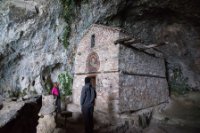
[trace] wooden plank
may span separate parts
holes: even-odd
[[[125,42],[123,41],[128,41],[134,38],[132,37],[128,37],[124,38],[121,38],[115,41],[114,40],[114,44],[119,44]]]

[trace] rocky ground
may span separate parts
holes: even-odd
[[[94,132],[97,133],[199,133],[200,129],[200,108],[199,104],[200,100],[200,93],[191,93],[181,96],[172,96],[168,104],[165,105],[162,110],[158,110],[154,111],[150,124],[148,127],[142,129],[141,127],[137,128],[132,125],[105,125],[97,123],[95,123]],[[76,119],[70,118],[67,119],[66,125],[64,125],[64,118],[62,117],[58,117],[57,122],[57,126],[55,130],[54,129],[54,133],[65,133],[67,130],[67,133],[84,133],[84,124],[81,118],[76,117]]]
[[[11,120],[15,118],[17,114],[17,111],[21,110],[21,109],[24,105],[25,103],[23,101],[19,102],[16,104],[16,102],[12,101],[10,102],[3,102],[4,104],[4,106],[0,112],[0,117],[1,115],[0,122],[0,127],[2,127],[6,124]]]
[[[51,128],[51,132],[56,133],[84,133],[84,123],[78,108],[74,107],[70,107],[72,112],[72,116],[67,118],[66,121],[63,115],[59,114],[55,115],[55,113],[51,111],[55,110],[52,105],[54,101],[52,96],[43,96],[42,100],[43,102],[43,106],[38,113],[38,106],[29,103],[34,102],[34,98],[28,98],[23,101],[23,99],[15,101],[9,100],[3,101],[3,107],[0,111],[0,132],[4,133],[4,132],[8,133],[29,131],[29,128],[24,128],[28,124],[34,133],[37,128],[37,133],[41,132],[42,133],[48,133]],[[199,133],[200,129],[200,104],[199,106],[200,98],[200,93],[196,92],[192,92],[181,96],[172,95],[168,103],[161,106],[163,107],[159,109],[154,109],[150,123],[147,127],[143,128],[142,126],[137,127],[133,124],[128,123],[116,124],[105,124],[99,123],[95,120],[94,132],[97,133]],[[35,113],[31,113],[32,109],[36,109]],[[24,106],[28,104],[32,106]],[[32,123],[33,119],[36,123]],[[39,117],[37,116],[39,112]]]
[[[182,96],[172,96],[171,100],[170,100],[168,105],[162,110],[158,111],[155,112],[152,119],[152,124],[151,122],[150,128],[153,127],[160,128],[160,130],[163,129],[163,132],[169,133],[173,132],[174,133],[196,133],[200,131],[200,104],[199,106],[200,98],[200,93],[196,93],[192,92],[193,93],[186,94]]]

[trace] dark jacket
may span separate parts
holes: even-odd
[[[86,85],[82,88],[80,102],[81,106],[93,106],[94,105],[94,101],[96,97],[96,93],[94,89],[94,87],[93,89],[90,83],[86,83],[88,84],[84,84]]]

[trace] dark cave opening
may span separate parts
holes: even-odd
[[[38,114],[42,105],[42,98],[41,96],[34,102],[26,103],[22,108],[22,109],[18,111],[17,116],[3,127],[1,128],[0,129],[0,133],[36,133],[36,128],[38,124],[38,120],[39,118]]]

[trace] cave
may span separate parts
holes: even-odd
[[[83,64],[77,64],[84,69],[82,73],[76,73],[75,69],[76,65],[75,56],[86,56],[86,58],[90,55],[87,51],[77,52],[81,46],[80,42],[91,25],[96,24],[111,27],[115,27],[126,30],[133,38],[143,41],[141,46],[150,46],[153,44],[164,44],[153,48],[157,53],[161,53],[165,61],[165,73],[170,93],[169,94],[168,100],[161,100],[155,103],[148,101],[149,92],[145,94],[149,106],[142,105],[138,108],[128,108],[132,105],[127,103],[122,99],[121,109],[125,110],[118,115],[131,119],[120,125],[124,128],[128,128],[127,125],[139,126],[136,122],[139,120],[143,128],[153,123],[153,120],[158,121],[156,124],[157,128],[161,130],[165,129],[165,133],[176,132],[171,130],[177,125],[182,132],[190,133],[193,132],[183,128],[192,128],[198,132],[200,123],[200,113],[199,109],[200,97],[200,10],[200,0],[167,0],[163,1],[159,0],[93,0],[29,0],[0,0],[0,83],[0,95],[6,99],[19,90],[23,95],[35,92],[39,94],[49,94],[52,83],[56,81],[57,76],[64,71],[73,76],[80,77],[80,81],[76,79],[74,86],[78,91],[74,91],[74,101],[79,104],[79,97],[80,89],[83,84],[82,80],[86,76],[92,76],[99,98],[103,98],[97,101],[98,111],[102,114],[106,114],[110,113],[109,117],[113,117],[112,110],[118,106],[119,99],[117,91],[103,97],[99,96],[105,91],[114,90],[115,86],[106,82],[110,79],[107,76],[104,81],[100,83],[99,76],[101,72],[96,72],[85,73],[86,59]],[[0,129],[0,133],[9,132],[34,132],[38,117],[36,113],[41,105],[27,104],[19,111],[17,116],[5,126]],[[99,55],[104,55],[104,51],[100,54],[94,50],[98,45],[98,38],[104,36],[102,30],[98,33],[92,33],[88,37],[87,45]],[[121,89],[120,92],[126,94],[123,98],[133,102],[144,100],[141,96],[133,100],[133,95]],[[126,56],[125,61],[132,57],[124,52],[121,56]],[[143,108],[149,107],[150,113],[143,113]],[[123,80],[134,79],[134,76],[126,76]],[[154,108],[151,113],[151,107],[158,104],[159,108]],[[139,118],[134,116],[133,113],[140,113]],[[110,52],[109,57],[113,56],[116,52]],[[163,98],[156,94],[155,99]],[[152,65],[148,65],[145,69],[150,67],[157,68]],[[152,117],[146,118],[147,114],[152,114]],[[152,80],[146,84],[155,84]],[[109,72],[108,76],[115,80]],[[164,124],[167,128],[163,128],[160,124]],[[117,47],[122,45],[120,44],[112,45]],[[4,120],[1,114],[0,118],[3,122]],[[110,58],[103,61],[108,62]],[[102,117],[103,121],[108,119]],[[136,86],[140,82],[135,82]],[[106,100],[106,104],[101,103]],[[134,62],[131,59],[130,64]],[[102,86],[106,86],[107,90]],[[34,118],[34,122],[30,121]]]

